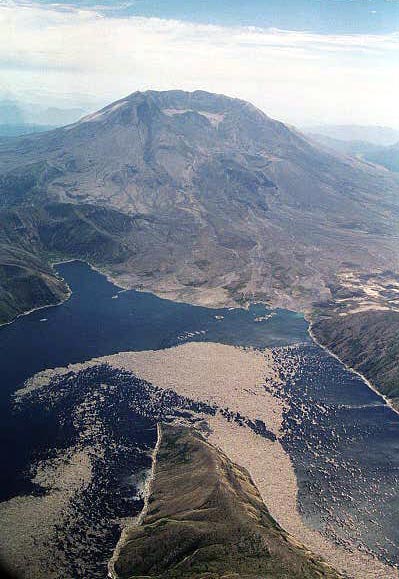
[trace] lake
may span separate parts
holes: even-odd
[[[12,395],[28,377],[39,371],[122,351],[133,350],[163,349],[192,340],[218,342],[231,345],[272,348],[282,376],[288,360],[299,368],[293,377],[286,376],[280,395],[289,403],[284,418],[285,435],[282,441],[295,466],[299,487],[299,505],[305,521],[339,543],[344,543],[353,532],[359,545],[377,554],[382,559],[398,564],[399,494],[398,482],[399,462],[399,418],[364,381],[315,344],[309,336],[307,323],[302,315],[285,310],[271,310],[260,304],[253,304],[248,309],[224,308],[215,309],[189,305],[159,298],[149,293],[121,290],[83,262],[75,261],[57,265],[57,270],[70,286],[72,295],[64,304],[35,311],[0,329],[0,357],[1,381],[0,404],[0,452],[3,467],[0,472],[0,497],[3,501],[15,495],[36,492],[27,478],[27,469],[32,460],[46,450],[55,438],[60,446],[65,442],[59,436],[67,437],[67,429],[59,430],[59,418],[46,412],[37,405],[20,414],[12,407]],[[138,416],[134,427],[129,426],[129,437],[150,449],[155,442],[155,421]],[[149,465],[139,454],[130,457],[139,469]],[[103,414],[109,420],[114,410],[108,407]]]

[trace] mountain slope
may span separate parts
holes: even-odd
[[[302,308],[329,296],[329,282],[342,267],[398,269],[398,257],[395,238],[399,233],[399,179],[373,166],[327,152],[244,101],[198,91],[193,93],[178,91],[150,92],[135,93],[72,125],[46,133],[0,141],[0,206],[6,208],[24,206],[40,207],[49,203],[91,204],[134,216],[145,216],[148,224],[147,237],[141,234],[138,244],[112,272],[122,282],[188,301],[217,304],[250,299],[263,299],[274,305]]]
[[[343,154],[357,157],[362,159],[382,166],[394,172],[399,172],[399,143],[389,146],[378,145],[365,141],[348,141],[336,139],[323,135],[310,133],[308,136],[313,140],[322,145]]]
[[[147,237],[148,225],[146,218],[128,216],[112,210],[83,204],[78,205],[57,203],[36,207],[21,207],[0,210],[0,323],[8,321],[25,310],[58,302],[67,297],[68,291],[64,284],[57,278],[53,269],[48,266],[48,258],[79,258],[87,260],[96,265],[116,266],[134,254],[136,246],[140,244],[140,236]]]
[[[364,156],[369,160],[385,167],[390,170],[395,172],[399,172],[399,142],[394,145],[389,147],[382,147],[374,151],[370,151]]]
[[[352,141],[336,139],[321,134],[313,133],[307,133],[307,136],[313,141],[341,154],[366,159],[369,154],[385,149],[385,147],[365,141]]]
[[[160,428],[162,433],[148,508],[141,525],[128,528],[122,538],[110,567],[111,575],[114,579],[131,579],[138,577],[153,579],[197,579],[204,578],[259,579],[266,577],[273,579],[290,579],[334,578],[338,579],[339,575],[290,538],[271,517],[247,471],[231,462],[224,454],[206,442],[200,434],[187,428],[164,425]]]

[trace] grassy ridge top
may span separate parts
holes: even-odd
[[[232,462],[194,430],[181,427],[162,426],[162,434],[148,508],[141,525],[128,530],[114,562],[115,576],[119,579],[145,578],[152,579],[260,579],[264,578],[283,579],[339,578],[338,574],[289,537],[271,517],[247,471]]]

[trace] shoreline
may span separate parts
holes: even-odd
[[[347,370],[361,378],[362,380],[368,387],[370,389],[381,398],[382,398],[385,403],[395,414],[399,415],[399,409],[395,408],[395,407],[391,399],[390,399],[378,390],[374,384],[364,375],[360,372],[347,364],[342,360],[332,351],[326,346],[319,341],[314,334],[312,330],[312,322],[308,320],[309,325],[308,332],[312,339],[317,345],[342,364],[346,370]]]
[[[54,270],[54,266],[61,264],[68,263],[78,262],[86,264],[91,269],[99,273],[105,277],[109,282],[122,290],[127,291],[131,290],[138,291],[140,290],[135,290],[135,288],[125,287],[108,273],[108,272],[94,265],[90,262],[86,260],[79,258],[67,258],[51,262],[51,266]]]
[[[32,308],[29,310],[24,311],[17,315],[9,321],[0,323],[0,329],[4,326],[10,325],[17,321],[18,319],[40,310],[59,306],[65,303],[70,299],[72,295],[72,291],[69,285],[65,280],[65,279],[57,275],[56,277],[64,282],[67,289],[67,294],[65,298],[56,303],[52,303],[39,306]],[[64,260],[60,261],[50,262],[50,266],[54,271],[54,266],[58,264],[71,262],[76,261],[84,261],[82,260],[69,259],[71,260]]]
[[[149,289],[138,288],[119,280],[106,270],[94,265],[90,262],[84,259],[78,258],[61,258],[54,261],[50,261],[50,266],[54,271],[54,266],[60,264],[78,262],[85,264],[92,270],[105,277],[107,281],[120,290],[117,294],[127,291],[132,291],[151,294],[161,299],[183,304],[211,309],[232,309],[248,310],[251,305],[260,304],[270,311],[274,311],[280,309],[299,314],[306,320],[306,313],[309,311],[305,309],[303,311],[291,309],[283,305],[274,305],[261,300],[247,300],[243,303],[237,302],[234,298],[218,303],[208,301],[205,303],[200,300],[182,298],[178,289],[167,291],[148,288]],[[48,304],[36,307],[18,314],[11,320],[7,322],[0,323],[0,327],[14,323],[19,318],[30,314],[38,310],[61,305],[67,301],[71,297],[72,292],[65,278],[58,276],[56,271],[56,276],[63,281],[68,289],[68,294],[66,298],[56,303]]]
[[[50,261],[50,266],[54,271],[54,266],[60,264],[78,262],[86,264],[89,268],[105,277],[107,281],[120,290],[118,293],[126,291],[133,291],[151,294],[161,299],[172,301],[176,303],[185,304],[202,307],[210,309],[220,309],[231,308],[247,310],[251,304],[263,304],[267,309],[274,310],[279,308],[284,309],[280,306],[273,306],[267,303],[260,301],[247,301],[243,304],[233,299],[228,302],[224,302],[217,305],[210,303],[203,303],[200,301],[185,299],[178,299],[178,290],[168,292],[166,291],[160,291],[153,289],[145,289],[134,287],[126,283],[124,284],[107,271],[99,267],[84,259],[78,258],[61,258],[54,261]],[[19,319],[41,309],[59,306],[70,299],[72,292],[67,282],[55,272],[57,277],[63,281],[68,289],[68,294],[65,299],[58,302],[35,307],[20,313],[7,322],[0,323],[0,328],[7,325],[10,325]]]
[[[5,322],[0,323],[0,328],[10,325],[17,321],[21,318],[30,315],[30,314],[40,310],[56,307],[61,305],[69,300],[73,292],[69,289],[67,296],[62,300],[56,303],[39,306],[33,308],[16,315],[11,321]],[[65,285],[69,288],[68,284]]]
[[[67,258],[54,261],[50,261],[50,267],[55,271],[56,277],[64,282],[67,289],[67,294],[65,298],[55,303],[51,303],[35,307],[20,313],[15,316],[9,321],[0,323],[0,329],[4,326],[10,325],[17,321],[18,319],[40,310],[59,306],[65,303],[69,300],[73,293],[69,285],[64,278],[59,276],[55,269],[56,265],[67,263],[80,262],[88,265],[90,269],[99,273],[104,276],[107,280],[118,288],[123,291],[130,291],[128,290],[141,291],[133,288],[124,287],[109,274],[85,260],[78,258]]]
[[[300,312],[308,323],[308,333],[312,341],[343,365],[345,369],[355,374],[362,379],[365,384],[378,396],[383,399],[385,403],[395,414],[399,415],[399,408],[396,408],[392,400],[382,393],[378,389],[366,376],[359,371],[345,363],[341,358],[325,345],[318,340],[314,334],[312,329],[313,323],[311,319],[309,310],[305,310],[304,312]],[[158,292],[137,289],[123,285],[114,278],[111,274],[87,261],[79,258],[67,258],[50,262],[51,269],[55,269],[56,265],[78,261],[87,265],[93,270],[104,276],[108,282],[114,285],[118,288],[122,291],[135,291],[145,293],[150,293],[162,299],[171,299]],[[72,295],[72,290],[64,278],[60,277],[67,287],[68,292],[65,299],[53,304],[42,305],[21,313],[8,322],[4,322],[0,324],[0,329],[4,326],[10,325],[15,322],[20,318],[40,310],[59,306],[67,302]],[[237,303],[234,307],[238,309],[247,309],[252,301],[244,305]],[[261,303],[266,307],[272,310],[277,309],[263,302],[252,302],[255,303]],[[177,303],[187,303],[191,305],[196,305],[195,303],[182,301]],[[213,306],[200,305],[203,307],[208,307],[214,310]]]
[[[160,423],[157,423],[157,441],[152,454],[152,465],[144,487],[144,505],[138,517],[132,518],[130,523],[124,526],[122,530],[118,541],[116,545],[111,558],[108,563],[108,579],[118,579],[114,569],[114,565],[120,550],[124,543],[128,529],[134,526],[140,526],[148,510],[149,500],[152,490],[153,481],[155,477],[155,473],[157,462],[157,458],[162,438],[162,427]]]

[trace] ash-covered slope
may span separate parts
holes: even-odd
[[[387,172],[366,164],[329,153],[308,142],[303,136],[243,101],[200,91],[189,93],[178,91],[135,93],[72,125],[43,134],[0,141],[0,207],[60,202],[93,204],[144,217],[153,222],[148,240],[138,244],[112,271],[127,283],[188,300],[218,303],[251,298],[266,299],[275,305],[304,306],[329,294],[328,283],[336,271],[347,265],[368,269],[380,267],[396,269],[398,265],[395,236],[399,234],[399,180]]]

